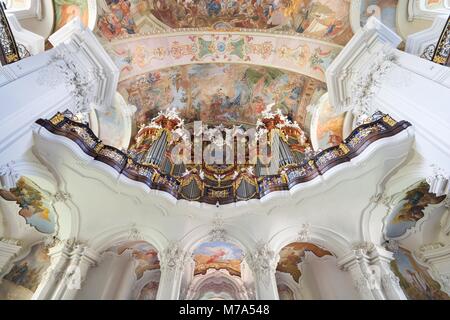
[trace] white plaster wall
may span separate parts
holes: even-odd
[[[42,0],[42,20],[38,20],[37,18],[33,18],[21,19],[20,22],[23,27],[34,33],[41,35],[46,40],[51,34],[53,30],[54,20],[54,12],[53,1],[49,0]]]

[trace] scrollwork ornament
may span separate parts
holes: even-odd
[[[167,270],[172,271],[180,270],[184,267],[184,263],[187,257],[181,248],[179,242],[171,242],[168,247],[163,250],[160,261],[162,270]]]
[[[394,287],[394,288],[399,289],[400,287],[400,282],[398,278],[393,272],[389,271],[387,273],[383,274],[381,278],[382,287],[388,290]]]
[[[224,242],[227,241],[227,233],[224,227],[224,220],[220,218],[217,218],[213,221],[213,225],[211,230],[209,233],[209,237],[210,241],[220,241]]]
[[[364,72],[354,80],[351,86],[352,98],[352,104],[356,109],[356,115],[360,118],[364,118],[364,115],[369,115],[373,113],[372,101],[380,86],[384,78],[389,72],[397,61],[395,54],[388,52],[384,52],[370,67],[367,72]]]
[[[310,228],[311,228],[310,224],[306,223],[304,224],[302,224],[302,226],[300,230],[297,235],[297,240],[300,242],[307,242],[311,240],[311,233]]]
[[[277,265],[279,256],[276,255],[274,251],[270,249],[269,245],[266,243],[258,242],[255,251],[246,256],[246,260],[250,267],[253,271],[256,279],[261,282],[267,287],[270,282],[270,277],[275,274],[276,267]]]
[[[44,85],[51,88],[55,88],[62,83],[64,83],[73,98],[72,105],[69,109],[75,114],[84,113],[89,113],[91,110],[91,104],[94,99],[94,87],[91,80],[92,76],[83,74],[77,69],[77,64],[73,58],[74,52],[69,52],[61,51],[54,54],[50,59],[46,67],[40,71],[37,81],[39,85]]]

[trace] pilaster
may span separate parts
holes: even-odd
[[[160,254],[160,264],[161,276],[157,296],[157,300],[178,300],[180,295],[180,289],[184,266],[187,261],[185,252],[181,248],[180,244],[176,242],[172,242]]]
[[[261,300],[279,300],[275,274],[279,258],[279,256],[271,249],[267,243],[257,243],[255,250],[246,256],[246,261],[250,269],[252,270],[254,278],[256,293],[256,299]]]
[[[362,300],[405,300],[406,298],[399,284],[399,280],[393,273],[390,268],[390,262],[393,258],[392,253],[380,247],[368,242],[362,242],[354,245],[350,252],[338,261],[338,265],[344,270],[350,273],[354,281],[354,285]]]

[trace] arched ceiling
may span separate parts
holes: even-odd
[[[353,34],[349,20],[350,0],[337,0],[333,1],[323,0],[264,0],[260,1],[232,0],[189,0],[185,1],[167,0],[105,0],[108,7],[104,14],[99,18],[98,25],[101,35],[109,40],[129,34],[135,34],[147,31],[156,25],[163,29],[196,28],[207,28],[216,30],[245,29],[271,29],[296,32],[305,36],[312,37],[339,44],[345,44]]]
[[[307,120],[312,118],[308,115],[307,106],[319,99],[322,94],[326,92],[326,85],[322,82],[300,74],[267,67],[238,64],[197,64],[193,65],[179,66],[148,73],[120,82],[118,89],[127,101],[137,107],[135,118],[136,128],[146,124],[161,111],[175,108],[187,122],[199,120],[210,123],[244,124],[255,125],[258,117],[268,104],[275,103],[273,110],[279,109],[293,120],[304,126]]]

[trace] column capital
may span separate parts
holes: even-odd
[[[183,269],[185,263],[188,256],[183,250],[179,242],[171,242],[163,251],[159,253],[160,265],[161,270],[170,271],[179,271]]]
[[[279,256],[271,249],[267,243],[257,242],[255,250],[246,255],[246,261],[250,268],[253,272],[257,280],[265,282],[270,276],[274,275],[279,260]]]

